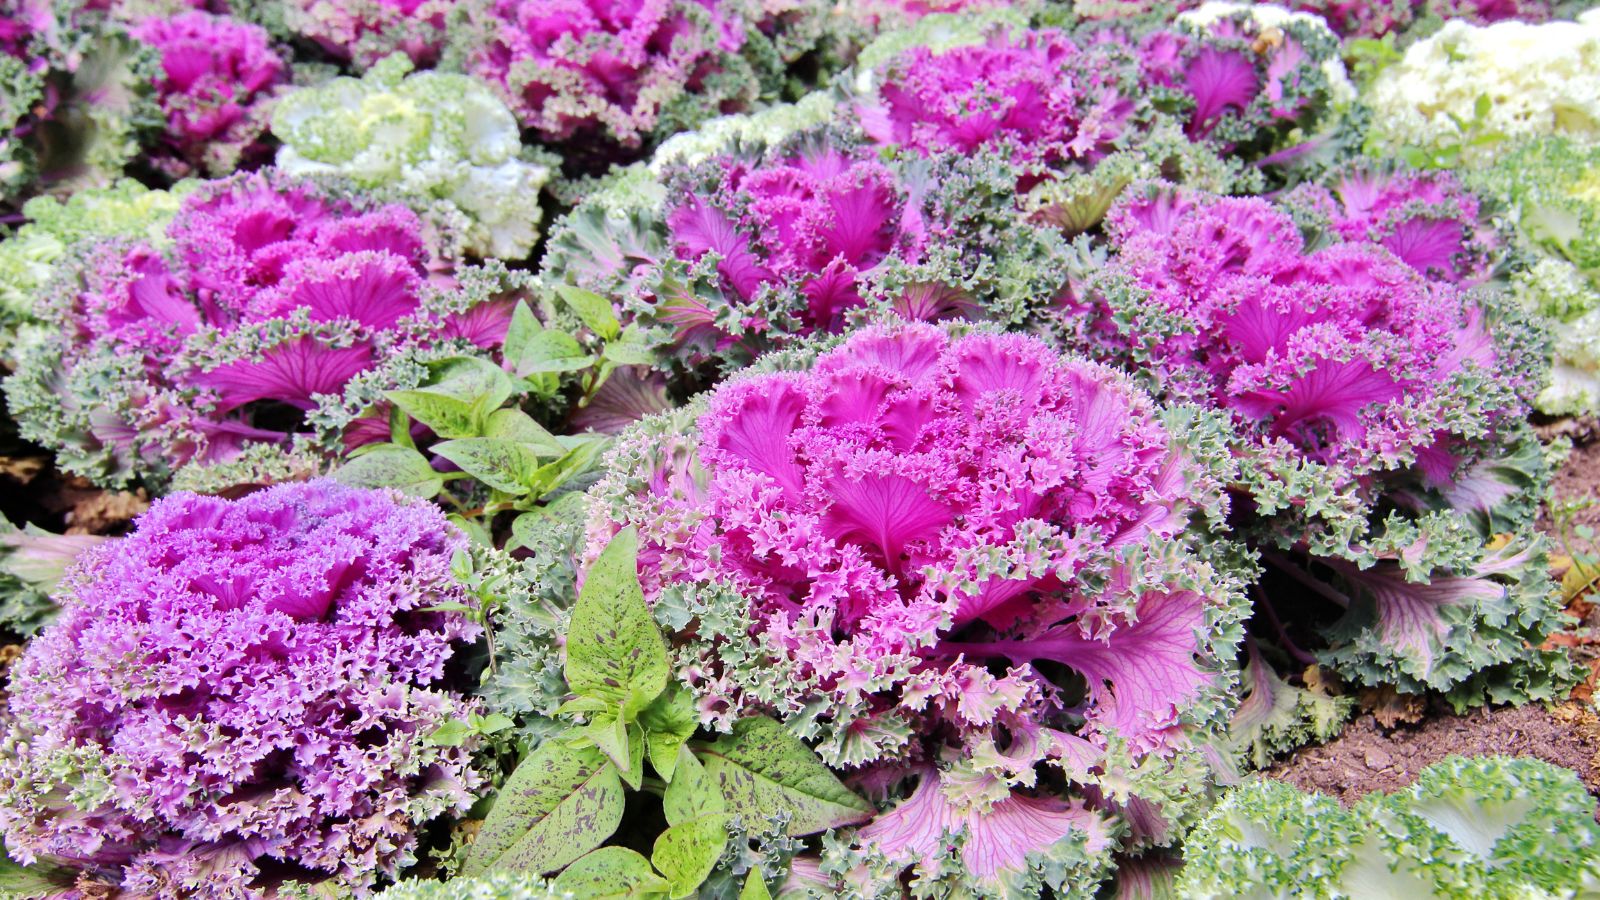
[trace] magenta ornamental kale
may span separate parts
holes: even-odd
[[[859,110],[862,126],[876,141],[908,147],[925,155],[943,151],[971,154],[981,149],[1005,146],[1020,167],[1091,165],[1120,144],[1135,108],[1137,66],[1115,43],[1097,43],[1081,48],[1061,31],[1045,30],[1018,34],[997,33],[985,43],[937,53],[925,47],[916,47],[894,58],[879,71],[877,97]]]
[[[471,703],[439,685],[457,643],[474,640],[480,628],[458,612],[425,612],[424,607],[471,601],[450,574],[451,557],[468,543],[435,508],[384,493],[319,482],[283,485],[234,501],[181,493],[157,502],[129,537],[89,551],[63,583],[64,612],[11,669],[8,722],[0,755],[0,827],[11,857],[28,864],[40,859],[86,869],[137,896],[159,898],[267,896],[257,877],[262,868],[362,888],[412,862],[417,826],[439,815],[465,811],[481,778],[469,767],[470,747],[436,747],[427,738],[440,724],[467,716]]]
[[[1447,421],[1457,403],[1455,379],[1474,373],[1495,373],[1498,359],[1479,308],[1451,285],[1428,281],[1387,250],[1366,241],[1346,241],[1308,254],[1293,219],[1270,203],[1258,198],[1225,198],[1149,184],[1133,187],[1106,219],[1117,252],[1116,269],[1139,288],[1153,318],[1165,315],[1181,325],[1157,339],[1132,327],[1112,339],[1133,347],[1171,395],[1227,409],[1244,429],[1263,442],[1285,441],[1301,458],[1358,473],[1391,467],[1399,458],[1412,457],[1437,484],[1448,482],[1455,464]],[[1118,330],[1108,319],[1101,334]]]
[[[1060,356],[1031,336],[978,333],[954,336],[940,325],[866,327],[801,371],[742,375],[716,389],[693,424],[685,416],[653,418],[623,437],[593,507],[592,550],[625,524],[640,527],[641,578],[660,618],[678,628],[680,663],[698,694],[703,720],[716,724],[757,709],[774,713],[821,740],[823,755],[840,764],[934,758],[947,747],[957,759],[1011,740],[1016,771],[1117,738],[1139,755],[1183,747],[1187,724],[1206,717],[1219,679],[1212,643],[1230,595],[1211,570],[1174,545],[1200,492],[1188,479],[1194,474],[1143,396],[1110,369]]]
[[[1343,93],[1351,91],[1340,62],[1338,41],[1317,19],[1305,16],[1290,18],[1281,8],[1246,6],[1213,19],[1190,21],[1180,18],[1176,26],[1146,34],[1137,45],[1146,84],[1189,100],[1185,129],[1192,139],[1213,141],[1234,152],[1254,152],[1271,148],[1272,140],[1297,128],[1311,129]],[[1280,22],[1257,10],[1276,11]]]
[[[403,52],[419,67],[430,66],[438,60],[446,38],[447,16],[454,5],[450,0],[279,0],[285,27],[294,33],[315,42],[320,49],[336,59],[349,60],[363,70],[395,52]]]
[[[1163,396],[1220,413],[1237,468],[1235,489],[1250,501],[1236,525],[1263,553],[1271,574],[1263,600],[1276,604],[1289,630],[1263,635],[1273,641],[1314,638],[1341,675],[1354,682],[1446,691],[1459,703],[1551,696],[1565,674],[1560,656],[1533,650],[1559,622],[1537,539],[1528,535],[1543,476],[1542,452],[1522,422],[1546,364],[1538,335],[1511,305],[1427,278],[1357,227],[1353,239],[1308,252],[1292,218],[1263,198],[1221,198],[1155,183],[1131,187],[1106,220],[1115,256],[1077,332],[1086,346],[1149,372]],[[1358,182],[1344,182],[1344,202],[1360,207]],[[1520,533],[1508,548],[1484,543],[1495,533]]]
[[[690,264],[714,264],[718,293],[732,308],[744,311],[737,325],[759,333],[776,325],[789,335],[840,331],[846,313],[865,304],[863,278],[892,255],[915,258],[927,236],[918,202],[907,195],[894,172],[867,152],[822,144],[754,164],[734,157],[718,157],[691,173],[700,182],[670,193],[679,199],[666,210],[669,243],[679,259]],[[718,321],[720,311],[686,292],[656,297],[658,319],[674,327],[678,342],[725,343],[733,338]],[[794,294],[792,308],[777,311],[794,322],[764,322],[758,302],[775,293]]]
[[[274,175],[244,175],[206,185],[188,197],[166,232],[166,249],[116,239],[82,248],[79,262],[55,281],[40,313],[59,333],[30,351],[6,386],[14,414],[33,438],[58,449],[67,467],[107,483],[154,475],[187,463],[227,461],[250,442],[288,443],[303,431],[303,416],[338,394],[350,380],[402,349],[464,335],[481,344],[495,344],[505,335],[505,315],[491,328],[475,311],[445,312],[447,292],[428,284],[427,257],[420,220],[402,205],[355,205]]]
[[[737,55],[746,40],[746,23],[737,4],[726,0],[490,0],[473,11],[482,35],[475,35],[467,70],[498,88],[523,125],[548,140],[563,140],[579,135],[604,137],[635,147],[655,130],[659,118],[678,102],[712,102],[746,103],[753,98],[754,79],[733,74],[740,67]]]
[[[268,33],[261,27],[202,12],[189,12],[169,18],[148,18],[132,30],[132,36],[160,52],[162,74],[156,84],[161,109],[168,119],[161,149],[156,153],[156,165],[179,177],[197,171],[217,175],[228,174],[241,165],[262,161],[266,149],[260,141],[268,126],[270,100],[276,88],[288,82],[289,65],[272,50]]]
[[[1500,241],[1492,228],[1480,214],[1480,201],[1449,172],[1387,172],[1365,165],[1346,169],[1328,179],[1328,186],[1305,184],[1284,197],[1282,202],[1304,220],[1302,224],[1327,228],[1343,240],[1379,244],[1426,277],[1458,283],[1477,284],[1489,276]]]
[[[1341,35],[1374,38],[1403,31],[1425,14],[1445,19],[1463,19],[1480,24],[1513,19],[1534,22],[1544,21],[1551,16],[1551,4],[1546,0],[1294,0],[1292,8],[1322,16],[1333,30]]]

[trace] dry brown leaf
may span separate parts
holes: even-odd
[[[68,515],[67,534],[102,534],[124,525],[149,508],[150,502],[144,489],[133,492],[115,492],[105,491],[92,494],[77,501]]]
[[[0,476],[8,477],[24,485],[28,484],[48,467],[48,457],[24,457],[0,456]]]
[[[1423,719],[1426,709],[1424,699],[1421,695],[1399,693],[1391,685],[1378,688],[1365,688],[1360,693],[1359,698],[1362,709],[1370,711],[1381,726],[1386,729],[1391,729],[1401,724],[1415,724]]]

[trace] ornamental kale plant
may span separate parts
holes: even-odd
[[[730,369],[800,337],[840,333],[875,307],[918,321],[968,316],[1015,324],[1056,302],[1073,256],[1054,228],[1029,222],[1012,200],[1020,172],[995,155],[885,159],[847,133],[824,127],[799,131],[768,147],[739,145],[697,160],[665,163],[659,186],[638,187],[630,176],[579,206],[554,232],[541,275],[551,282],[569,282],[608,298],[645,328],[646,337],[692,371],[704,365]]]
[[[773,714],[816,745],[824,760],[891,780],[936,764],[951,823],[1015,808],[1016,819],[986,819],[985,835],[1019,844],[995,868],[950,873],[955,885],[1039,884],[1045,856],[1065,863],[1050,878],[1092,879],[1104,859],[1065,848],[1100,844],[1097,822],[1116,802],[1098,807],[1033,798],[1037,765],[1049,763],[1074,783],[1093,784],[1098,772],[1170,757],[1190,747],[1194,727],[1214,723],[1224,708],[1240,598],[1229,574],[1187,544],[1190,515],[1217,511],[1204,481],[1144,397],[1108,368],[1060,357],[1035,338],[899,324],[866,328],[813,359],[780,355],[763,371],[736,377],[684,412],[647,420],[620,438],[608,474],[592,492],[591,549],[625,525],[639,528],[642,583],[657,619],[670,627],[676,667],[694,691],[701,723],[721,727],[747,713]],[[866,833],[863,848],[843,865],[871,858],[888,873],[916,861]],[[1076,824],[1039,826],[1029,811]]]
[[[73,245],[91,239],[121,236],[162,240],[167,225],[192,183],[180,183],[170,191],[152,190],[132,180],[123,180],[105,188],[93,188],[74,193],[64,202],[46,195],[26,202],[21,213],[28,221],[0,242],[0,357],[12,367],[17,330],[37,323],[36,304],[54,270]]]
[[[1308,252],[1290,216],[1263,199],[1216,197],[1160,185],[1133,187],[1107,219],[1116,257],[1084,317],[1071,323],[1081,344],[1147,373],[1162,397],[1216,411],[1233,437],[1236,491],[1249,499],[1232,524],[1260,546],[1283,594],[1268,584],[1266,601],[1296,629],[1310,629],[1327,646],[1323,658],[1354,682],[1448,691],[1456,702],[1550,696],[1567,672],[1563,656],[1534,650],[1560,622],[1536,538],[1519,537],[1513,546],[1484,546],[1496,532],[1528,532],[1544,464],[1523,424],[1529,396],[1543,384],[1543,343],[1514,307],[1423,276],[1381,246],[1355,239]]]
[[[1557,415],[1590,412],[1600,405],[1600,306],[1600,168],[1600,150],[1566,138],[1547,138],[1519,143],[1499,156],[1493,166],[1473,169],[1465,176],[1476,189],[1497,200],[1503,225],[1515,236],[1515,246],[1528,257],[1530,265],[1512,275],[1512,288],[1553,324],[1556,358],[1550,385],[1535,399],[1538,410]]]
[[[1059,30],[994,30],[985,42],[939,51],[920,45],[898,55],[874,72],[875,94],[863,100],[858,113],[864,130],[875,140],[927,155],[942,152],[973,153],[985,148],[1005,147],[1028,173],[1071,165],[1089,166],[1128,144],[1127,131],[1144,124],[1149,112],[1140,108],[1137,60],[1127,49],[1110,42],[1081,47]]]
[[[447,39],[447,17],[454,5],[446,0],[271,0],[255,13],[265,21],[279,26],[287,33],[312,42],[322,51],[336,60],[349,61],[358,71],[369,68],[396,52],[401,52],[419,66],[429,66],[437,62]]]
[[[479,296],[430,283],[428,252],[418,217],[401,205],[360,204],[274,174],[244,175],[206,185],[188,196],[166,232],[168,247],[127,240],[98,241],[76,250],[70,271],[54,281],[39,316],[54,332],[24,352],[18,372],[5,383],[9,402],[26,436],[56,450],[62,466],[104,484],[121,484],[135,478],[157,479],[183,464],[226,462],[252,443],[289,444],[315,439],[304,418],[338,398],[348,382],[411,347],[447,345],[459,352],[501,343],[510,311],[507,304],[465,307]]]
[[[870,90],[864,90],[853,111],[863,131],[875,141],[928,157],[937,155],[1002,159],[1019,174],[1016,192],[968,201],[1022,207],[1033,221],[1056,227],[1068,238],[1095,227],[1119,192],[1134,180],[1164,176],[1216,191],[1258,190],[1259,174],[1218,156],[1210,144],[1184,132],[1181,122],[1149,102],[1148,77],[1141,71],[1140,54],[1124,40],[1088,32],[1078,41],[1055,29],[1030,30],[1000,17],[983,17],[928,31],[886,36],[863,53],[863,58],[889,57],[870,70]],[[903,42],[910,47],[889,53]]]
[[[1320,794],[1307,795],[1282,782],[1260,779],[1227,795],[1189,837],[1177,893],[1185,897],[1226,898],[1250,891],[1315,898],[1371,896],[1426,896],[1452,898],[1571,896],[1591,890],[1600,880],[1600,827],[1593,822],[1593,799],[1572,772],[1535,759],[1491,756],[1473,759],[1453,757],[1425,768],[1412,786],[1394,794],[1371,793],[1351,810]]]
[[[156,49],[160,56],[162,72],[154,87],[167,124],[159,146],[151,156],[151,164],[175,177],[196,174],[219,176],[260,164],[269,154],[261,139],[266,130],[273,96],[289,79],[289,65],[272,47],[265,29],[227,17],[196,11],[165,18],[149,17],[132,29],[132,37]]]
[[[467,71],[495,87],[525,127],[547,141],[602,138],[631,149],[654,137],[663,123],[690,127],[708,116],[751,104],[762,92],[755,70],[740,53],[753,37],[741,5],[729,0],[561,0],[555,3],[526,0],[490,0],[467,7],[472,26],[461,30]]]
[[[73,4],[55,4],[42,0],[2,0],[0,8],[0,108],[0,205],[11,208],[47,186],[59,189],[101,185],[117,176],[139,149],[140,142],[164,119],[153,95],[161,74],[159,56],[153,48],[135,40],[98,10],[80,10]]]
[[[1178,103],[1187,133],[1194,139],[1211,141],[1235,155],[1257,157],[1310,137],[1332,117],[1336,107],[1349,102],[1354,94],[1339,56],[1339,42],[1319,17],[1290,13],[1277,6],[1211,2],[1178,17],[1175,26],[1145,34],[1137,44],[1145,83],[1159,88],[1170,102]]]
[[[1600,12],[1589,11],[1574,21],[1557,21],[1536,25],[1512,20],[1478,28],[1460,20],[1447,23],[1437,34],[1408,48],[1399,62],[1381,71],[1364,100],[1373,110],[1369,140],[1378,152],[1391,154],[1407,146],[1445,155],[1444,162],[1487,166],[1501,153],[1500,142],[1561,135],[1588,146],[1600,142],[1600,119],[1591,114],[1600,98]],[[1538,58],[1542,64],[1528,67],[1522,61]]]
[[[389,191],[428,211],[440,227],[461,243],[463,253],[516,261],[528,256],[539,237],[540,194],[551,173],[550,166],[523,149],[518,124],[503,102],[482,83],[466,75],[431,72],[409,74],[411,65],[406,56],[394,55],[372,68],[360,79],[340,78],[289,93],[273,114],[272,133],[284,143],[277,156],[277,169],[291,175],[338,176],[370,191]]]
[[[1429,279],[1472,285],[1487,280],[1500,252],[1500,239],[1482,211],[1479,198],[1448,171],[1417,172],[1401,169],[1388,171],[1368,163],[1355,163],[1327,176],[1326,185],[1305,183],[1280,200],[1291,211],[1303,231],[1328,230],[1341,241],[1377,244]]]
[[[128,538],[91,550],[63,582],[64,612],[11,670],[8,720],[0,753],[0,829],[14,858],[70,865],[126,891],[149,897],[254,896],[277,886],[285,864],[306,877],[360,890],[412,863],[417,827],[438,815],[465,812],[480,778],[469,766],[470,746],[442,747],[426,740],[442,723],[467,716],[472,704],[440,683],[458,644],[476,639],[479,628],[459,613],[438,610],[470,600],[451,577],[451,559],[467,541],[430,506],[400,502],[394,495],[318,481],[278,486],[234,501],[182,493],[156,502]]]

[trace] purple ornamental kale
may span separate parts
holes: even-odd
[[[1455,466],[1449,430],[1418,423],[1443,422],[1455,402],[1451,381],[1466,372],[1495,372],[1498,357],[1479,308],[1449,283],[1430,282],[1383,247],[1363,241],[1348,241],[1308,254],[1293,219],[1264,199],[1220,197],[1149,183],[1131,188],[1106,221],[1117,254],[1115,269],[1138,288],[1152,314],[1180,324],[1160,336],[1115,323],[1116,309],[1105,307],[1096,333],[1135,351],[1171,396],[1228,409],[1244,432],[1263,442],[1283,441],[1304,459],[1358,473],[1391,467],[1397,457],[1412,457],[1437,482],[1447,482]]]
[[[717,157],[698,166],[679,181],[665,215],[669,242],[678,259],[690,265],[714,263],[713,293],[727,305],[719,309],[686,289],[657,295],[655,317],[674,328],[676,343],[699,343],[722,351],[745,329],[757,335],[774,330],[791,335],[838,332],[845,325],[844,314],[865,304],[864,278],[890,257],[915,258],[927,237],[921,207],[891,169],[867,151],[821,144],[755,162],[733,156]],[[761,308],[778,293],[776,308]]]
[[[206,185],[188,197],[167,231],[168,247],[160,252],[147,244],[111,241],[91,246],[44,306],[43,315],[60,333],[23,362],[7,386],[14,413],[30,435],[60,450],[67,466],[111,483],[196,461],[210,463],[230,459],[251,441],[286,444],[306,430],[301,418],[354,378],[400,350],[458,337],[485,347],[502,341],[509,310],[497,303],[488,323],[477,309],[448,313],[446,292],[430,284],[422,225],[413,213],[400,205],[360,206],[275,175],[244,175]]]
[[[68,864],[143,898],[264,897],[287,870],[360,890],[413,861],[417,827],[438,815],[465,812],[481,779],[469,766],[470,747],[436,747],[427,738],[440,724],[465,717],[472,704],[441,684],[457,644],[475,639],[480,628],[460,613],[424,611],[441,604],[471,602],[450,574],[450,560],[468,542],[433,506],[324,481],[278,486],[234,501],[182,493],[160,500],[139,520],[132,536],[88,552],[62,585],[62,618],[31,644],[11,672],[8,720],[0,760],[0,830],[14,859]]]
[[[723,0],[491,0],[473,11],[482,35],[472,48],[468,71],[496,87],[524,126],[547,140],[563,140],[577,136],[605,137],[632,148],[655,130],[663,111],[681,99],[699,93],[719,95],[726,88],[728,101],[742,100],[750,84],[723,85],[746,38],[746,23],[736,4]]]
[[[1115,745],[1120,759],[1166,758],[1188,747],[1192,727],[1216,714],[1236,589],[1177,540],[1207,491],[1144,397],[1110,369],[1060,356],[1036,338],[905,323],[861,329],[803,370],[739,375],[713,392],[693,423],[685,414],[650,419],[622,437],[592,504],[590,558],[623,525],[639,527],[641,582],[660,619],[673,625],[679,670],[696,692],[702,722],[719,725],[756,711],[781,716],[835,765],[866,768],[870,779],[924,772],[914,800],[947,826],[970,830],[968,880],[993,886],[1028,871],[1033,852],[1051,846],[1105,845],[1102,808],[1012,789],[1034,785],[1037,765],[1054,765],[1079,780]],[[885,821],[862,833],[868,844],[903,866],[934,852],[939,829],[895,837],[901,826]],[[928,792],[943,776],[953,783],[940,803]]]
[[[1341,240],[1379,244],[1424,276],[1456,283],[1477,284],[1488,278],[1500,240],[1481,214],[1479,200],[1450,172],[1389,172],[1363,164],[1345,170],[1328,179],[1328,187],[1306,183],[1282,198],[1283,204],[1318,225],[1323,225]]]
[[[1233,527],[1261,552],[1270,572],[1263,597],[1287,624],[1263,636],[1310,660],[1293,643],[1313,639],[1323,661],[1353,683],[1445,692],[1457,705],[1556,696],[1568,673],[1564,656],[1535,650],[1560,622],[1537,538],[1528,534],[1541,489],[1542,451],[1523,421],[1548,363],[1534,329],[1507,304],[1428,277],[1355,228],[1352,239],[1309,252],[1289,214],[1262,198],[1226,198],[1149,183],[1131,187],[1106,220],[1114,255],[1089,307],[1076,322],[1082,347],[1148,372],[1166,400],[1199,405],[1217,414],[1236,468],[1234,489],[1246,502]],[[1509,545],[1485,543],[1496,533],[1519,534]]]
[[[1027,169],[1075,164],[1091,166],[1121,143],[1135,109],[1137,67],[1131,56],[1113,43],[1093,43],[1081,48],[1061,31],[1044,30],[1020,33],[997,33],[984,44],[960,47],[940,53],[918,46],[896,57],[879,70],[877,98],[858,110],[863,128],[877,141],[909,148],[925,155],[941,152],[971,153],[1004,146],[1018,166]]]
[[[1166,90],[1191,102],[1184,129],[1193,140],[1208,140],[1235,152],[1252,152],[1269,147],[1273,139],[1297,127],[1310,128],[1326,112],[1341,91],[1347,91],[1336,38],[1314,19],[1269,25],[1255,18],[1248,7],[1201,25],[1183,23],[1146,34],[1136,44],[1146,85]]]
[[[157,151],[155,164],[177,177],[199,171],[215,176],[263,161],[267,148],[260,141],[269,124],[271,100],[278,87],[288,82],[289,66],[270,46],[270,38],[263,28],[227,17],[194,11],[167,18],[148,18],[131,31],[136,39],[155,48],[160,53],[162,74],[156,85],[161,108],[167,119],[162,148]]]
[[[1109,369],[1061,357],[1030,336],[976,333],[956,337],[937,325],[903,324],[863,329],[803,371],[739,376],[716,390],[692,427],[659,416],[624,437],[594,507],[592,550],[625,524],[640,527],[641,579],[657,609],[698,609],[710,591],[727,603],[679,630],[680,652],[709,723],[760,710],[805,718],[827,737],[825,753],[847,763],[930,757],[947,744],[958,757],[1007,730],[1038,738],[1022,767],[1118,735],[1139,753],[1167,752],[1184,743],[1184,724],[1199,714],[1214,676],[1206,623],[1226,597],[1181,552],[1142,560],[1138,550],[1182,533],[1195,488],[1185,481],[1192,473],[1145,398]],[[1066,669],[1088,680],[1081,696],[1075,696]]]

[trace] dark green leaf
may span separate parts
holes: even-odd
[[[513,392],[512,380],[506,372],[490,361],[475,357],[453,357],[430,364],[430,377],[423,389],[430,393],[445,395],[470,403],[482,403],[487,411],[500,406]]]
[[[539,497],[557,489],[570,480],[588,470],[610,444],[605,438],[593,438],[579,443],[559,459],[542,466],[530,476],[529,481],[533,495]]]
[[[474,544],[485,547],[493,547],[493,537],[483,525],[456,513],[452,513],[447,517],[450,522],[462,530]]]
[[[595,851],[574,862],[554,880],[553,887],[557,892],[585,900],[621,900],[625,898],[652,898],[668,896],[671,885],[652,870],[649,861],[635,851],[622,847],[607,847]]]
[[[474,731],[467,722],[456,720],[451,720],[438,727],[428,736],[427,741],[430,745],[454,747],[461,746]]]
[[[651,346],[641,341],[628,340],[626,336],[623,340],[609,343],[604,347],[602,354],[604,360],[615,365],[653,365],[657,360],[657,354]]]
[[[788,815],[787,834],[801,836],[836,827],[863,822],[872,817],[872,806],[848,790],[805,745],[774,720],[764,717],[741,719],[730,733],[700,753],[707,771],[726,799],[729,812],[759,819],[777,815]]]
[[[472,876],[498,870],[542,874],[560,869],[602,843],[614,833],[621,820],[624,804],[623,790],[614,765],[597,748],[573,748],[562,736],[546,739],[539,748],[523,760],[503,786],[462,867],[462,874]]]
[[[518,301],[514,308],[502,349],[503,357],[508,360],[518,359],[531,336],[543,330],[543,326],[538,321],[526,303]]]
[[[444,477],[432,468],[427,459],[416,450],[385,443],[347,461],[333,473],[334,479],[348,485],[375,488],[393,488],[409,496],[428,499],[437,495],[444,486]]]
[[[664,690],[670,673],[666,643],[643,598],[637,575],[637,535],[630,527],[616,534],[588,571],[569,625],[564,673],[570,688],[578,694],[600,697],[621,707],[623,721],[630,722]]]
[[[572,492],[559,495],[546,505],[538,507],[517,517],[512,522],[512,535],[516,546],[533,547],[538,535],[535,529],[539,526],[540,520],[547,516],[580,515],[587,498],[583,493]]]

